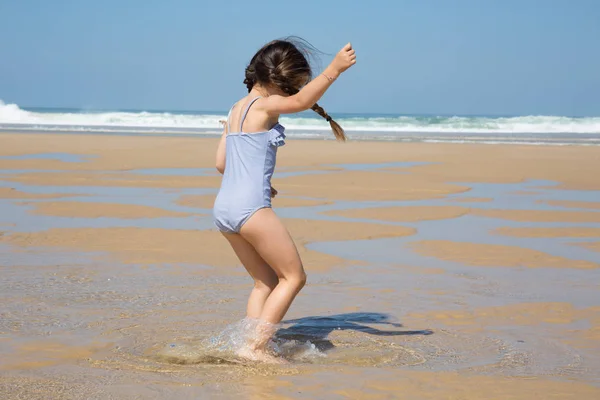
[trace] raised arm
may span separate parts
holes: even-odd
[[[318,76],[301,89],[298,93],[288,97],[280,96],[269,96],[264,102],[262,106],[268,114],[273,115],[288,114],[295,113],[310,109],[323,95],[333,82],[343,72],[356,63],[356,55],[349,42],[338,53],[326,69]]]

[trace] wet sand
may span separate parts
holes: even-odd
[[[470,188],[466,186],[454,185],[435,180],[424,180],[415,175],[389,173],[374,171],[343,171],[317,175],[309,174],[290,177],[280,180],[277,184],[278,190],[294,196],[304,196],[334,200],[370,201],[375,200],[385,201],[404,200],[419,200],[445,197],[445,195],[465,192]]]
[[[21,205],[33,207],[29,212],[35,215],[39,215],[80,218],[99,218],[106,217],[126,219],[169,217],[190,217],[194,214],[179,212],[169,211],[156,207],[143,206],[127,204],[66,201],[60,202],[45,202],[41,203],[23,202],[17,204]]]
[[[0,399],[169,399],[173,398],[324,399],[451,398],[474,399],[600,399],[600,247],[599,191],[600,147],[519,146],[291,141],[281,149],[273,185],[280,191],[272,204],[294,238],[310,278],[275,337],[281,353],[291,362],[284,366],[247,363],[213,344],[243,318],[251,281],[220,234],[212,226],[210,211],[220,178],[212,166],[217,140],[184,137],[29,134],[0,134],[0,303]]]
[[[331,202],[322,200],[322,201],[313,200],[298,198],[287,196],[276,196],[272,201],[273,207],[305,207],[331,204]],[[177,200],[177,204],[184,206],[205,209],[212,209],[216,197],[215,193],[211,195],[186,195]]]
[[[217,188],[221,178],[210,176],[166,176],[146,175],[130,173],[128,174],[121,174],[113,172],[104,173],[92,172],[66,172],[41,172],[23,173],[6,178],[5,181],[40,186],[70,186],[74,187],[93,186],[130,187],[187,188],[206,187]]]
[[[547,204],[552,206],[556,206],[568,208],[575,208],[595,210],[600,210],[600,202],[589,202],[567,201],[548,201],[544,202],[542,201],[543,204]]]
[[[54,199],[58,198],[71,197],[75,195],[63,194],[39,193],[28,193],[17,190],[13,188],[5,187],[0,187],[0,199],[17,199],[21,200],[30,199]]]
[[[474,210],[473,213],[479,216],[505,219],[514,221],[535,222],[548,222],[593,223],[600,223],[600,212],[588,211],[584,212],[580,211],[559,211],[533,210],[502,210],[490,209],[488,210]]]
[[[590,242],[586,243],[579,243],[578,245],[586,248],[600,253],[600,242]]]
[[[451,200],[455,202],[472,203],[485,203],[493,201],[493,199],[491,198],[477,198],[463,197],[465,198],[459,198],[453,199]]]
[[[434,256],[442,259],[464,264],[476,266],[515,267],[522,267],[537,268],[541,267],[556,268],[566,268],[587,269],[600,268],[600,264],[583,260],[574,260],[548,254],[539,251],[526,248],[511,246],[445,241],[422,241],[414,242],[412,248],[416,251],[424,255]]]
[[[600,228],[580,227],[571,227],[569,228],[563,227],[557,228],[500,228],[494,231],[495,233],[503,235],[519,237],[555,238],[560,237],[591,238],[600,237]]]
[[[124,227],[122,228],[102,228],[88,229],[57,228],[38,232],[14,233],[5,239],[5,243],[22,247],[53,247],[62,249],[91,252],[102,251],[115,255],[123,262],[137,264],[165,262],[202,264],[221,267],[237,267],[236,259],[230,248],[223,246],[224,239],[220,234],[207,230],[191,230]],[[362,223],[285,219],[284,221],[289,230],[294,232],[294,238],[308,270],[323,269],[338,265],[342,265],[350,261],[306,249],[305,245],[313,241],[350,240],[359,240],[412,235],[416,231],[410,228]],[[143,208],[137,212],[144,212]]]
[[[457,218],[468,213],[469,209],[464,207],[450,206],[440,206],[424,207],[407,206],[403,207],[382,207],[357,210],[336,211],[327,213],[327,215],[336,215],[351,218],[372,219],[385,221],[408,222],[414,222],[430,220],[435,220],[451,218]]]

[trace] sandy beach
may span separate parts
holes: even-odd
[[[280,150],[273,185],[280,193],[272,202],[296,243],[308,274],[308,283],[293,305],[277,334],[277,342],[290,364],[268,365],[246,362],[208,344],[244,317],[245,302],[252,283],[230,248],[212,224],[211,209],[221,178],[213,166],[217,138],[33,133],[0,133],[0,395],[1,399],[169,399],[200,398],[283,399],[600,399],[600,164],[600,147],[463,144],[290,140]]]

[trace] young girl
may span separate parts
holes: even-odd
[[[275,332],[275,325],[281,321],[296,296],[306,282],[306,275],[300,258],[291,236],[271,208],[271,200],[277,193],[271,186],[271,177],[275,169],[277,148],[284,145],[284,127],[278,123],[280,114],[290,114],[312,109],[329,122],[337,139],[346,140],[344,130],[316,103],[340,74],[356,63],[355,52],[350,44],[345,45],[326,69],[314,79],[307,58],[298,45],[288,40],[276,40],[267,44],[256,53],[245,70],[245,81],[249,94],[237,102],[230,110],[217,151],[216,168],[223,176],[221,187],[215,201],[213,212],[215,224],[229,242],[240,261],[254,280],[254,287],[249,297],[247,308],[247,319],[255,322],[255,331],[246,346],[240,352],[240,356],[256,360],[273,360],[266,352],[266,345]]]

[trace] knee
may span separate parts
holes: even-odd
[[[299,280],[301,284],[301,288],[304,287],[307,281],[307,275],[303,270],[299,279]]]
[[[301,271],[300,273],[295,274],[287,279],[290,284],[298,291],[300,291],[305,285],[307,280],[307,276],[305,272]]]

